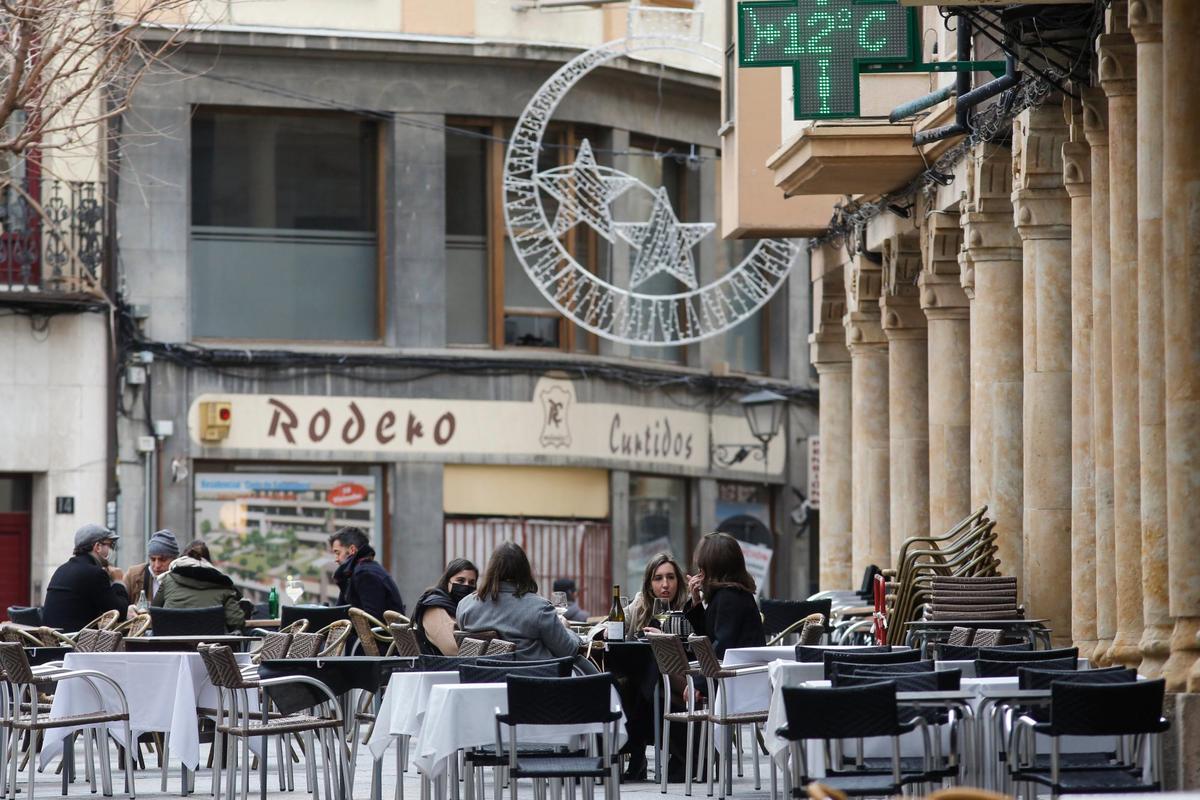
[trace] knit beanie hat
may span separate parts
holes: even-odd
[[[147,552],[148,556],[163,556],[173,558],[177,558],[180,554],[180,547],[174,534],[170,530],[164,529],[154,533],[151,538],[148,545]]]

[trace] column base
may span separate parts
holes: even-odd
[[[1112,665],[1108,657],[1113,644],[1113,638],[1101,638],[1097,640],[1095,649],[1088,656],[1091,665],[1104,667]]]
[[[1139,667],[1139,673],[1146,678],[1157,678],[1161,676],[1163,667],[1170,654],[1170,642],[1172,627],[1168,624],[1146,626],[1139,646],[1142,654],[1142,661]]]
[[[1119,630],[1107,655],[1110,665],[1119,665],[1134,669],[1138,668],[1142,659],[1139,641],[1136,634],[1126,631]]]
[[[1187,690],[1189,676],[1200,655],[1200,647],[1195,639],[1200,631],[1200,617],[1178,617],[1170,640],[1171,652],[1162,670],[1162,675],[1166,680],[1167,691],[1180,692]]]

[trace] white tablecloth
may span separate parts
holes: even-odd
[[[449,760],[461,749],[495,743],[495,711],[507,712],[507,687],[505,683],[449,684],[442,683],[431,687],[427,706],[417,739],[415,765],[428,775],[434,778],[445,771]],[[521,726],[517,732],[522,741],[568,744],[575,735],[601,733],[604,726],[599,724],[575,726]],[[623,712],[618,727],[618,741],[614,743],[614,750],[623,746],[626,737]],[[611,691],[611,708],[618,711],[622,708],[615,686]]]
[[[130,725],[133,737],[152,731],[170,733],[171,754],[191,770],[199,764],[198,706],[216,707],[217,697],[199,654],[192,652],[85,653],[69,652],[64,656],[64,668],[68,670],[86,669],[99,671],[114,679],[124,692],[130,713]],[[70,679],[57,685],[50,713],[52,718],[97,711],[95,695],[81,679]],[[41,762],[43,766],[61,751],[63,740],[78,728],[53,728],[45,731]],[[120,711],[120,701],[107,682],[94,681],[107,711]],[[109,733],[119,740],[123,736],[121,723],[111,723]],[[248,662],[249,654],[234,654],[242,664]]]
[[[368,747],[376,761],[382,757],[395,736],[418,736],[433,686],[444,684],[458,684],[459,672],[392,672],[382,699],[375,726],[368,742]]]

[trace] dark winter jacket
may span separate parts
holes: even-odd
[[[388,572],[374,560],[375,552],[368,546],[358,550],[353,557],[346,559],[334,572],[334,579],[339,588],[338,604],[356,607],[382,621],[384,611],[392,610],[404,614],[405,608],[398,587]]]
[[[170,569],[160,580],[160,587],[152,602],[153,606],[168,608],[208,608],[221,605],[225,610],[226,629],[239,630],[244,626],[245,616],[238,602],[240,595],[234,586],[231,578],[221,572],[209,562],[184,555],[173,562]]]
[[[124,618],[130,602],[126,588],[122,583],[112,581],[108,573],[90,553],[72,557],[55,571],[47,587],[43,611],[43,624],[70,632],[77,631],[100,615],[111,610],[117,610]]]
[[[766,639],[761,616],[753,594],[743,589],[726,586],[714,589],[706,606],[688,604],[685,608],[685,614],[696,635],[709,636],[718,657],[723,657],[728,648],[764,646]]]

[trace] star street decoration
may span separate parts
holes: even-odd
[[[558,210],[551,228],[555,234],[561,234],[583,221],[611,242],[613,231],[613,219],[609,205],[637,182],[634,178],[597,164],[589,140],[583,139],[574,164],[542,172],[537,175],[537,184],[558,201]]]
[[[636,287],[652,276],[664,272],[673,276],[690,289],[695,290],[698,284],[691,249],[715,228],[715,223],[680,223],[671,204],[666,187],[659,187],[655,193],[655,202],[648,221],[644,223],[617,223],[616,230],[638,252],[630,281],[631,287]]]
[[[686,53],[720,70],[725,54],[698,36],[701,11],[630,7],[627,37],[587,50],[561,67],[535,93],[518,119],[506,154],[503,179],[505,224],[514,252],[532,282],[558,311],[581,327],[607,339],[635,345],[683,345],[717,335],[741,323],[761,308],[783,284],[802,248],[797,240],[761,239],[744,260],[713,281],[700,284],[693,248],[716,227],[712,222],[680,223],[664,187],[650,187],[635,177],[597,163],[590,143],[583,141],[573,164],[538,172],[538,160],[546,130],[559,103],[573,87],[594,70],[617,59],[646,51]],[[606,281],[578,262],[565,247],[562,235],[582,222],[610,243],[628,242],[629,247],[611,247],[610,253],[628,253],[631,259],[628,286]],[[614,218],[614,201],[629,192],[641,193],[652,205],[646,219]],[[681,290],[663,294],[637,290],[651,278],[664,272],[677,280]],[[546,194],[559,203],[552,222],[542,201]],[[673,25],[655,27],[667,15]]]

